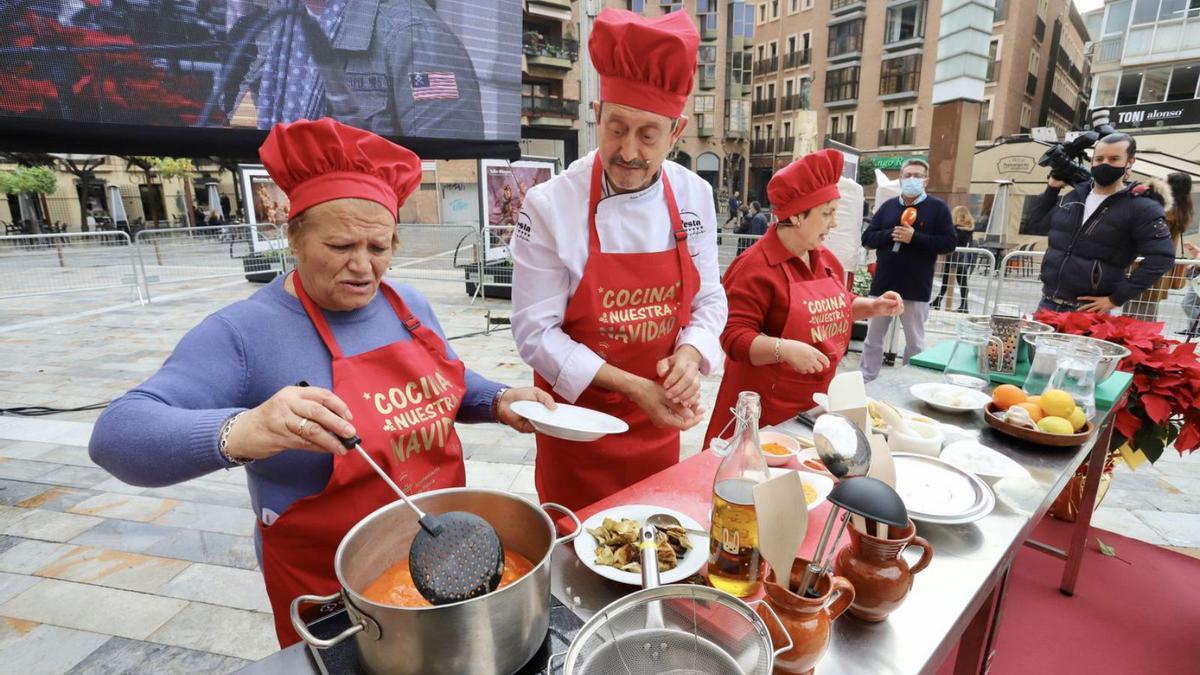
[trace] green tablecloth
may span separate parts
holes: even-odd
[[[1095,395],[1097,407],[1107,408],[1112,406],[1132,383],[1132,375],[1126,372],[1116,371],[1105,381],[1097,385]],[[954,340],[947,340],[912,357],[910,364],[938,371],[944,370],[955,342]],[[1013,374],[994,372],[990,376],[991,382],[998,384],[1013,384],[1021,387],[1024,383],[1029,367],[1029,363],[1018,363],[1017,372]]]

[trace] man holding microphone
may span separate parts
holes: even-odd
[[[953,252],[957,244],[950,211],[945,202],[925,193],[930,168],[923,159],[908,159],[901,168],[901,195],[878,205],[871,223],[862,236],[863,247],[877,250],[877,267],[870,289],[870,297],[877,297],[888,291],[898,292],[904,301],[904,310],[900,317],[905,336],[904,363],[924,349],[924,327],[928,317],[937,255]],[[861,370],[867,382],[876,378],[882,365],[884,345],[892,320],[892,316],[878,316],[870,319],[861,362]]]

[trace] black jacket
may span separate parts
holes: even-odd
[[[1173,267],[1175,256],[1174,246],[1164,219],[1163,197],[1149,186],[1134,182],[1103,201],[1086,224],[1082,222],[1085,201],[1093,185],[1090,181],[1077,186],[1060,199],[1058,189],[1049,187],[1034,203],[1028,217],[1028,224],[1035,228],[1049,228],[1048,249],[1043,259],[1040,276],[1045,296],[1071,301],[1083,296],[1107,297],[1118,306],[1139,295]],[[1144,262],[1128,277],[1126,272],[1137,256],[1144,256]]]
[[[870,289],[870,295],[878,296],[889,290],[896,291],[907,301],[928,302],[931,298],[935,264],[938,255],[953,252],[956,245],[956,236],[949,208],[944,201],[929,195],[917,207],[917,220],[912,242],[899,245],[899,251],[893,252],[892,232],[899,224],[904,207],[899,197],[889,199],[877,208],[870,225],[862,235],[862,246],[877,250],[877,265]]]

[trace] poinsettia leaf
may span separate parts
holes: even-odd
[[[1200,444],[1200,424],[1197,424],[1193,421],[1189,420],[1180,431],[1178,437],[1175,442],[1175,447],[1181,454],[1195,450]]]
[[[1171,408],[1169,403],[1162,396],[1148,392],[1140,397],[1140,401],[1150,420],[1157,424],[1165,422],[1171,416]]]
[[[1175,442],[1179,435],[1180,430],[1180,426],[1176,424],[1169,424],[1168,427],[1168,435],[1166,440],[1166,444],[1169,445]]]
[[[1127,439],[1132,438],[1139,430],[1143,424],[1142,420],[1126,407],[1118,411],[1115,425],[1118,432]]]
[[[1100,553],[1106,556],[1112,557],[1116,557],[1116,549],[1106,544],[1098,538],[1096,539]]]

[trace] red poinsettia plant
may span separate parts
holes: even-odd
[[[1200,448],[1200,360],[1195,352],[1197,345],[1168,338],[1163,335],[1164,324],[1147,322],[1123,316],[1076,312],[1064,313],[1040,311],[1033,318],[1053,326],[1058,332],[1086,336],[1111,342],[1128,348],[1131,354],[1120,362],[1118,369],[1133,374],[1131,387],[1124,405],[1117,413],[1112,445],[1114,449],[1127,443],[1133,448],[1141,450],[1151,462],[1158,460],[1166,446],[1172,444],[1180,454]]]

